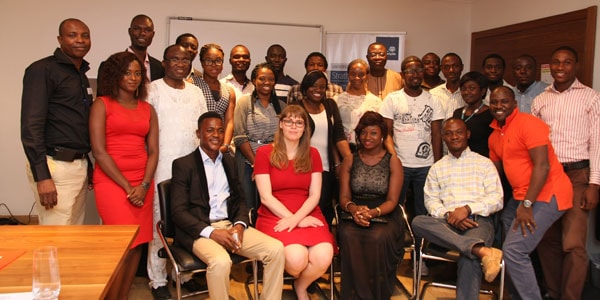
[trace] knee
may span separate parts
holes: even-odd
[[[230,257],[227,253],[226,255],[218,255],[210,259],[207,263],[209,269],[227,270],[231,270],[232,262]]]
[[[327,269],[331,263],[333,258],[333,247],[328,243],[325,245],[314,246],[319,248],[312,249],[309,253],[309,262],[313,265],[320,269]]]
[[[286,253],[285,258],[285,270],[292,275],[295,276],[304,270],[308,264],[308,256],[304,253]]]

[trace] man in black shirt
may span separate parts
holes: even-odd
[[[21,120],[21,138],[27,159],[29,180],[35,193],[40,225],[58,225],[83,224],[87,186],[88,163],[87,154],[90,150],[88,127],[89,108],[92,101],[92,91],[85,73],[89,70],[89,63],[83,59],[91,48],[90,30],[86,24],[76,19],[66,19],[60,23],[58,41],[61,47],[56,49],[53,55],[35,62],[26,69],[23,81]]]

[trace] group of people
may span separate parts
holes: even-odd
[[[477,299],[481,280],[494,281],[504,257],[514,298],[542,299],[529,255],[537,247],[548,295],[555,299],[577,299],[581,296],[588,260],[585,248],[588,212],[597,206],[600,181],[600,94],[576,80],[577,52],[568,46],[553,51],[550,67],[554,83],[549,86],[535,80],[537,67],[534,57],[522,54],[513,63],[516,86],[504,82],[505,60],[495,53],[483,59],[482,73],[475,71],[464,73],[462,59],[454,52],[440,58],[434,53],[403,58],[400,73],[386,68],[387,48],[379,42],[368,46],[366,60],[356,59],[348,64],[348,83],[345,89],[328,81],[326,56],[318,52],[309,53],[305,62],[306,73],[300,83],[284,73],[286,49],[277,43],[268,48],[264,63],[258,63],[247,77],[251,61],[249,48],[237,44],[230,52],[231,75],[222,76],[225,52],[217,43],[200,46],[196,36],[186,32],[164,50],[162,62],[146,53],[154,35],[154,24],[148,15],[135,15],[128,30],[132,45],[108,58],[99,66],[97,97],[95,101],[86,74],[90,65],[83,59],[90,48],[90,30],[80,19],[66,19],[59,25],[58,47],[53,55],[33,63],[26,69],[23,84],[21,135],[27,159],[28,176],[36,197],[40,224],[83,224],[86,189],[94,189],[97,209],[104,224],[140,224],[140,231],[107,298],[126,299],[145,243],[149,245],[147,270],[154,299],[169,299],[165,260],[157,256],[162,244],[153,228],[160,215],[156,184],[171,178],[172,217],[177,228],[175,241],[207,263],[206,279],[211,299],[229,299],[230,252],[257,259],[264,264],[262,299],[281,299],[284,270],[296,279],[292,285],[298,299],[309,299],[310,285],[325,273],[338,250],[342,259],[342,299],[389,299],[393,293],[397,266],[403,256],[404,222],[398,205],[411,204],[414,230],[418,237],[460,251],[457,298]],[[190,276],[178,283],[192,292],[202,287]],[[337,240],[331,232],[338,201]],[[247,211],[252,208],[259,214],[253,228]],[[493,247],[497,232],[501,232],[502,249]],[[501,214],[502,228],[495,227],[494,214]],[[203,70],[191,67],[197,55]],[[413,266],[425,275],[428,266]],[[89,154],[91,150],[96,165],[93,169]]]

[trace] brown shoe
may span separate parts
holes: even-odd
[[[492,253],[483,257],[481,261],[482,263],[482,268],[484,275],[485,280],[492,283],[497,276],[501,269],[502,251],[498,249],[494,248],[490,248]]]

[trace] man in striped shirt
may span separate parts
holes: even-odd
[[[556,49],[552,55],[550,67],[554,83],[534,99],[531,110],[533,115],[542,119],[551,128],[550,138],[560,161],[573,186],[573,206],[548,232],[538,248],[540,259],[545,262],[543,271],[550,297],[557,299],[581,299],[589,261],[586,251],[586,244],[588,212],[596,207],[599,198],[600,176],[600,118],[600,93],[582,84],[576,77],[578,58],[577,52],[570,47],[563,46]]]

